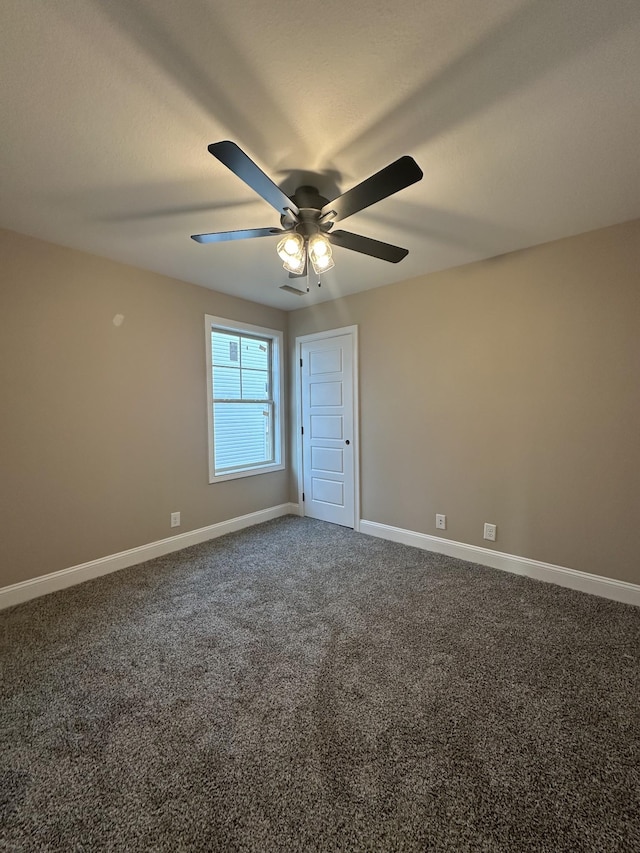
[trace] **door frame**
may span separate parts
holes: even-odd
[[[295,337],[295,373],[296,453],[297,467],[296,478],[297,482],[299,514],[304,517],[304,503],[302,499],[304,479],[303,462],[302,407],[302,371],[300,363],[303,344],[344,335],[351,335],[353,347],[352,376],[353,410],[354,477],[354,531],[358,532],[360,528],[360,433],[359,429],[358,342],[358,325],[353,325]]]

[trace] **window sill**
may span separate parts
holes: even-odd
[[[267,465],[253,468],[244,469],[217,475],[210,476],[209,483],[211,484],[228,480],[241,478],[283,470],[285,469],[285,463],[275,463]]]

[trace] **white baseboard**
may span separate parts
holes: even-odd
[[[360,532],[366,534],[473,562],[505,571],[526,576],[624,603],[640,606],[640,585],[601,576],[483,548],[366,520],[360,520]]]
[[[11,585],[0,589],[0,610],[49,593],[116,571],[201,543],[238,530],[289,514],[299,515],[298,504],[286,503],[187,532],[78,565]]]
[[[288,514],[301,515],[300,508],[297,503],[286,503],[194,530],[5,587],[0,589],[0,610],[55,591],[197,544]],[[640,585],[625,582],[467,544],[362,519],[359,532],[492,567],[501,570],[530,577],[640,607]]]

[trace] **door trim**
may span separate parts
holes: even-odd
[[[344,335],[351,335],[353,345],[352,381],[353,397],[354,463],[354,530],[358,532],[360,528],[360,433],[359,429],[358,342],[358,325],[354,325],[300,336],[295,338],[295,406],[296,420],[295,424],[296,434],[296,458],[297,468],[296,475],[299,507],[301,516],[305,515],[304,503],[302,499],[303,489],[303,453],[301,429],[302,425],[302,373],[300,362],[303,344]]]

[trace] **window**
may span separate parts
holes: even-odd
[[[283,469],[283,432],[282,391],[283,387],[282,364],[283,332],[245,324],[206,315],[208,412],[209,424],[209,481],[213,482]]]

